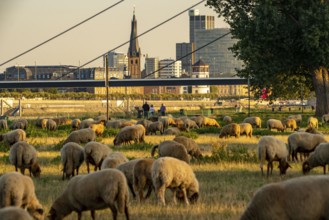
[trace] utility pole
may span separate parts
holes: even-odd
[[[108,77],[108,54],[106,54],[105,57],[105,77],[106,83],[105,81],[106,91],[106,117],[107,119],[105,120],[109,120],[109,92]]]

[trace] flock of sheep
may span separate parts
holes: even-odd
[[[61,219],[73,212],[77,212],[79,220],[83,211],[90,210],[92,219],[95,219],[95,211],[100,209],[111,208],[113,219],[117,219],[118,213],[124,213],[129,220],[129,192],[141,202],[148,198],[153,190],[159,204],[166,205],[165,194],[166,189],[172,190],[172,203],[182,202],[188,205],[197,202],[199,197],[199,184],[194,172],[189,164],[192,157],[197,159],[202,158],[201,150],[193,139],[178,135],[182,131],[208,126],[220,127],[219,123],[214,119],[202,116],[176,118],[169,116],[152,118],[148,120],[144,119],[136,122],[123,120],[106,120],[103,115],[95,119],[87,119],[82,121],[78,119],[70,120],[64,118],[38,119],[35,125],[51,131],[61,125],[70,124],[73,130],[66,138],[60,151],[62,167],[62,179],[70,179],[62,194],[54,201],[48,214],[49,219]],[[36,148],[26,142],[26,130],[28,126],[27,120],[20,119],[13,122],[10,127],[11,131],[0,134],[0,140],[10,146],[9,159],[17,172],[19,168],[21,173],[16,172],[3,174],[0,178],[0,219],[43,219],[45,214],[43,209],[35,194],[34,186],[31,176],[40,177],[41,169],[38,161]],[[329,178],[320,176],[316,177],[306,176],[264,186],[258,190],[240,219],[266,219],[273,215],[281,219],[317,219],[329,217],[327,202],[318,200],[320,195],[325,196],[324,184],[329,183]],[[301,115],[293,115],[284,120],[269,119],[266,124],[268,129],[275,129],[279,132],[289,128],[294,132],[289,135],[287,146],[283,141],[271,136],[263,136],[258,143],[258,154],[261,172],[263,175],[263,165],[267,159],[267,177],[273,172],[273,161],[278,161],[281,175],[285,174],[289,166],[289,160],[298,160],[297,154],[304,156],[302,169],[305,174],[315,167],[323,166],[325,174],[325,167],[329,162],[329,145],[323,135],[317,132],[318,124],[317,118],[311,116],[308,120],[308,128],[303,132],[298,127],[302,120]],[[113,151],[109,146],[96,141],[96,137],[103,134],[106,128],[119,128],[120,130],[113,140],[113,146],[145,142],[145,135],[160,134],[172,134],[177,136],[172,140],[167,140],[153,146],[150,153],[152,158],[140,158],[129,161],[122,153]],[[227,124],[220,129],[219,138],[244,135],[252,137],[253,128],[261,128],[262,122],[259,117],[246,117],[241,124],[233,123],[231,117],[226,116],[222,119]],[[84,161],[87,166],[88,175],[79,175],[79,169]],[[7,120],[0,120],[0,129],[8,129]],[[285,201],[279,196],[285,193],[295,201]],[[329,122],[329,114],[323,116],[323,122]],[[29,169],[29,176],[24,175],[25,169]],[[94,172],[90,172],[90,165],[94,166]],[[157,160],[154,157],[156,150],[159,156]],[[82,189],[89,192],[85,194],[80,193]],[[29,214],[18,208],[25,208]],[[148,193],[143,195],[146,188]],[[310,211],[310,206],[315,208]]]

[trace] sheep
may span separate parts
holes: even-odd
[[[179,189],[183,195],[183,199],[186,205],[188,205],[197,201],[199,197],[199,184],[191,167],[191,166],[186,163],[175,158],[169,157],[161,157],[154,161],[152,168],[152,177],[153,185],[155,189],[156,196],[159,203],[165,205],[165,192],[166,188],[172,189],[173,195],[173,201],[176,205],[176,193]]]
[[[174,118],[173,120],[175,121],[175,125],[174,126],[178,127],[180,129],[184,129],[184,121],[180,118]]]
[[[243,123],[250,123],[253,127],[260,128],[261,128],[261,118],[256,116],[254,117],[248,117],[243,120]]]
[[[96,135],[94,131],[90,128],[85,128],[83,129],[77,130],[70,133],[68,137],[64,140],[63,145],[69,142],[74,142],[79,144],[91,142],[89,141],[95,141],[96,137]]]
[[[113,169],[106,169],[101,171],[85,175],[79,175],[72,178],[68,183],[63,193],[55,200],[50,209],[48,216],[50,220],[59,220],[63,219],[73,211],[77,212],[78,216],[78,219],[81,219],[82,212],[85,211],[90,210],[92,219],[95,219],[95,211],[107,208],[111,208],[113,219],[116,220],[118,212],[121,213],[125,212],[126,219],[129,219],[129,215],[128,206],[129,196],[126,179],[120,171]],[[116,202],[117,208],[115,205]]]
[[[288,116],[288,119],[295,119],[297,124],[300,125],[302,121],[302,115],[300,114],[296,114],[298,115],[292,115]]]
[[[10,131],[6,133],[2,134],[0,134],[0,141],[2,141],[6,144],[8,145],[12,145],[19,141],[26,141],[26,134],[24,130],[20,129],[15,129],[17,130]]]
[[[279,131],[284,132],[285,128],[281,121],[276,119],[269,119],[267,122],[267,128],[271,131],[273,129],[277,129],[277,131]]]
[[[318,129],[318,119],[316,117],[312,117],[312,116],[308,118],[308,126],[311,127]]]
[[[284,126],[286,129],[289,128],[292,130],[290,131],[297,131],[298,129],[298,127],[295,119],[286,119],[282,120],[283,127]]]
[[[169,125],[169,121],[168,117],[164,116],[160,116],[158,119],[158,121],[162,122],[164,129],[168,129]]]
[[[181,132],[178,128],[174,127],[170,127],[172,128],[169,128],[165,130],[164,129],[164,134],[167,135],[177,135]]]
[[[28,127],[28,121],[25,119],[17,119],[19,120],[15,120],[10,127],[12,129],[21,129],[26,130]]]
[[[295,219],[295,220],[302,219],[327,219],[329,206],[328,202],[329,196],[328,183],[329,185],[329,177],[325,176],[321,176],[303,176],[276,183],[270,183],[258,189],[242,215],[240,219],[243,220],[266,219],[278,219],[282,220]]]
[[[135,163],[133,174],[134,179],[133,183],[135,192],[138,192],[140,202],[143,202],[143,200],[149,197],[151,193],[153,188],[152,177],[152,167],[154,160],[155,159],[142,159]],[[146,196],[144,197],[143,193],[146,188],[148,189]]]
[[[226,123],[224,124],[228,124],[232,123],[232,118],[229,116],[224,116],[223,121],[224,122]]]
[[[98,124],[91,124],[90,127],[93,131],[94,130],[96,135],[99,136],[100,136],[104,133],[105,127],[102,123]]]
[[[19,141],[10,147],[9,158],[11,164],[15,166],[15,170],[17,173],[18,168],[20,168],[20,172],[24,175],[25,173],[25,169],[28,169],[29,171],[30,176],[39,177],[41,173],[41,169],[37,160],[37,152],[35,148],[31,145],[24,141]]]
[[[28,212],[21,208],[15,207],[7,207],[0,209],[0,219],[7,220],[33,220],[33,219],[29,214]]]
[[[108,119],[106,115],[100,115],[96,117],[95,120],[96,121],[107,121],[111,119],[110,115]]]
[[[199,127],[196,123],[196,122],[188,118],[184,120],[184,124],[183,126],[186,131],[189,131],[189,129],[198,129]]]
[[[116,169],[120,170],[125,176],[126,177],[128,186],[134,198],[136,197],[136,195],[134,191],[133,185],[134,179],[134,167],[139,160],[142,160],[140,159],[134,159],[119,165],[119,166],[116,167]]]
[[[272,176],[273,165],[273,161],[279,161],[279,163],[280,175],[284,175],[289,167],[291,167],[287,161],[288,154],[288,150],[285,143],[282,141],[271,136],[264,136],[259,140],[258,145],[258,158],[260,161],[260,167],[262,175],[263,175],[263,166],[265,159],[268,161],[267,168],[267,178],[269,175],[269,170],[271,167],[271,174]]]
[[[316,128],[312,127],[308,127],[305,129],[305,133],[306,132],[314,134],[319,134],[323,135],[323,133],[319,132]]]
[[[9,206],[13,206],[21,208],[26,209],[33,218],[39,220],[43,220],[43,207],[39,202],[35,194],[35,189],[34,184],[32,180],[29,176],[25,176],[16,172],[4,173],[0,178],[0,192],[1,190],[0,199],[0,208],[8,207]]]
[[[326,114],[322,115],[322,122],[325,123],[329,122],[329,114]]]
[[[162,133],[163,135],[164,129],[163,125],[161,121],[155,121],[157,122],[152,122],[148,127],[146,131],[148,133],[146,134],[150,134],[154,133],[156,136],[156,132],[159,131],[161,135]]]
[[[88,174],[90,171],[89,167],[89,163],[95,166],[93,171],[97,171],[97,167],[100,171],[101,170],[101,166],[104,159],[111,154],[112,151],[107,145],[93,141],[87,143],[84,148],[85,161],[87,165],[87,170]]]
[[[112,153],[104,159],[101,165],[101,169],[110,168],[115,168],[119,165],[121,164],[129,161],[126,157],[126,156],[119,152],[114,152]]]
[[[239,124],[240,128],[240,137],[243,133],[244,135],[245,133],[246,137],[250,137],[251,138],[252,136],[253,128],[251,124],[249,123],[241,123]]]
[[[205,117],[204,122],[204,126],[208,126],[221,128],[220,127],[220,126],[218,122],[214,119]]]
[[[187,163],[191,162],[187,152],[187,151],[184,145],[175,141],[174,141],[166,140],[168,141],[164,141],[157,145],[154,145],[151,150],[151,156],[154,157],[155,152],[158,147],[158,153],[159,157],[165,157],[167,156],[174,157],[181,160],[186,162]]]
[[[72,178],[75,174],[74,170],[75,171],[77,176],[79,173],[79,169],[84,160],[84,149],[78,144],[74,142],[68,142],[62,147],[60,151],[61,155],[61,161],[63,168],[63,172],[62,179],[63,181],[66,175],[67,180],[68,179],[72,176]]]
[[[57,118],[52,118],[52,120],[54,120],[56,122],[57,126],[64,125],[68,125],[73,121],[70,119],[68,119],[64,117],[61,117]]]
[[[121,128],[121,127],[123,120],[111,120],[106,122],[106,126],[107,128],[111,128],[116,129]]]
[[[290,134],[288,137],[288,143],[289,155],[291,155],[293,162],[296,158],[296,161],[298,161],[297,154],[298,152],[305,153],[309,153],[315,150],[315,149],[320,143],[324,143],[327,142],[324,136],[323,136],[319,134],[313,134],[305,132],[297,132]]]
[[[178,136],[174,138],[173,141],[175,141],[179,143],[184,145],[186,149],[188,154],[189,154],[193,157],[198,158],[196,159],[202,158],[202,154],[198,145],[193,139],[183,136]]]
[[[118,145],[130,143],[130,141],[134,141],[136,143],[140,143],[144,142],[145,134],[145,129],[143,125],[138,124],[138,125],[131,126],[127,126],[121,129],[117,135],[115,137],[113,141],[114,145]]]
[[[152,121],[145,119],[139,121],[135,124],[139,124],[143,125],[146,130],[147,130],[149,126],[152,122]]]
[[[48,120],[48,118],[40,118],[42,119],[38,118],[35,123],[36,126],[41,128],[44,129],[46,128],[46,124]]]
[[[73,119],[71,123],[72,130],[76,130],[80,129],[81,120],[79,119]]]
[[[190,119],[194,120],[199,127],[199,128],[204,127],[205,124],[204,123],[205,117],[201,115],[197,116],[193,118]]]
[[[46,126],[47,130],[52,131],[56,130],[57,126],[57,123],[52,119],[48,119],[46,123]]]
[[[326,165],[329,164],[329,143],[320,143],[316,148],[303,163],[302,168],[303,173],[306,174],[312,169],[315,167],[320,166],[324,167],[323,168],[323,173],[326,174]]]
[[[1,119],[0,122],[0,129],[7,130],[8,129],[8,125],[7,120],[3,119]]]
[[[224,126],[223,127],[220,132],[219,137],[220,138],[224,138],[222,137],[228,138],[230,136],[236,136],[234,137],[239,138],[240,136],[240,128],[239,124],[235,123],[232,123]]]

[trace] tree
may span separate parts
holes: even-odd
[[[319,116],[329,112],[329,77],[328,73],[329,61],[329,4],[327,0],[318,0],[316,1],[308,0],[208,0],[207,4],[215,9],[219,16],[223,16],[226,21],[231,27],[231,33],[233,37],[237,39],[237,43],[231,48],[237,58],[243,60],[245,64],[242,69],[238,71],[238,76],[247,78],[250,77],[252,85],[252,89],[256,92],[260,93],[262,88],[271,88],[272,92],[272,98],[281,97],[292,92],[297,92],[298,88],[303,88],[314,89],[317,103],[316,108],[316,115]]]

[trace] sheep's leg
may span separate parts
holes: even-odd
[[[177,189],[176,188],[172,190],[173,196],[173,202],[176,206],[177,202],[176,197],[176,193]],[[184,197],[184,199],[185,199],[185,198]]]
[[[90,213],[91,211],[91,216],[93,220],[95,220],[95,210],[91,210]]]
[[[145,178],[140,178],[139,181],[139,185],[138,183],[139,187],[139,200],[141,203],[144,199],[143,196],[144,192],[144,188],[146,183]]]
[[[165,199],[165,186],[163,186],[159,187],[156,191],[157,191],[156,196],[157,194],[158,203],[164,205],[166,204]]]
[[[187,197],[186,188],[183,188],[181,189],[183,193],[184,199],[186,205],[189,205],[189,202]]]
[[[17,165],[15,165],[15,166],[15,170],[17,173],[18,169]]]
[[[136,195],[134,191],[133,186],[132,184],[128,183],[128,186],[130,190],[133,195],[133,198],[136,198]]]
[[[30,177],[32,177],[31,166],[28,168]]]
[[[82,214],[82,212],[77,212],[78,216],[78,220],[81,220]]]
[[[20,171],[24,176],[25,174],[25,169],[26,168],[22,167],[21,166]]]
[[[113,220],[116,220],[117,218],[117,210],[114,204],[109,204],[109,208],[110,208],[112,212]]]
[[[325,166],[324,164],[323,169],[324,174],[326,174],[326,164]]]
[[[87,168],[87,172],[90,173],[89,164],[89,162],[86,162]]]
[[[96,164],[94,167],[94,171],[96,172],[98,167]]]
[[[147,195],[146,193],[145,199],[149,198],[151,194],[153,187],[151,183],[148,188]]]
[[[125,210],[124,210],[126,218],[126,220],[129,220],[129,210],[127,205],[125,205]]]

